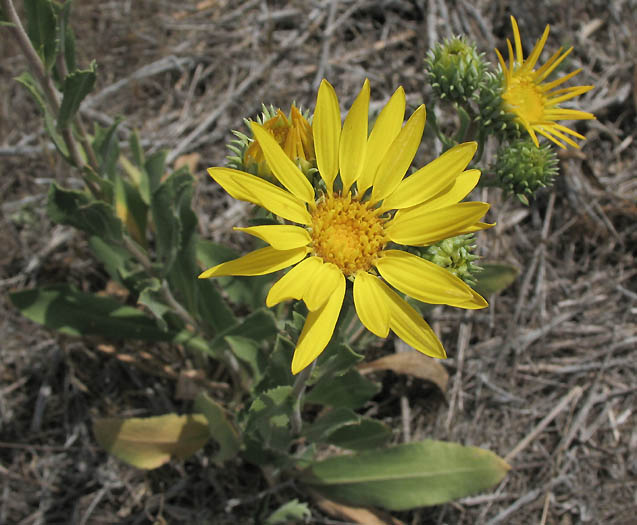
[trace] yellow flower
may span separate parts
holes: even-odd
[[[278,108],[277,113],[263,123],[263,127],[274,137],[277,143],[291,160],[311,163],[315,158],[311,126],[307,120],[295,105],[292,105],[289,118]],[[244,165],[250,165],[255,162],[262,172],[267,166],[262,149],[258,141],[254,140],[246,150],[244,157]]]
[[[572,47],[562,53],[562,47],[550,57],[547,62],[536,70],[534,69],[550,32],[548,24],[543,34],[525,61],[523,57],[520,34],[515,18],[511,17],[515,43],[515,59],[511,42],[507,39],[509,57],[508,68],[500,52],[496,51],[504,76],[504,91],[502,95],[507,110],[515,115],[517,121],[526,129],[536,146],[539,146],[536,133],[544,136],[562,148],[566,148],[565,143],[575,147],[580,147],[567,134],[583,140],[586,137],[556,122],[559,120],[579,120],[596,118],[591,113],[559,107],[561,103],[591,90],[594,86],[578,86],[555,89],[560,85],[577,75],[581,68],[550,82],[544,81],[572,51]]]
[[[441,343],[423,318],[386,283],[420,301],[472,309],[487,307],[486,301],[456,276],[432,263],[401,249],[388,248],[388,244],[422,246],[450,237],[487,228],[491,225],[478,222],[490,206],[481,202],[460,202],[477,184],[481,172],[475,169],[464,171],[476,150],[476,142],[460,144],[406,178],[406,173],[420,143],[425,123],[425,106],[420,106],[404,125],[405,95],[402,88],[398,88],[378,117],[368,137],[369,82],[365,81],[342,126],[338,101],[332,86],[323,79],[319,89],[313,121],[313,135],[318,169],[326,190],[315,190],[266,129],[257,123],[252,123],[253,132],[273,173],[281,187],[249,174],[228,168],[210,168],[208,172],[232,197],[259,205],[285,220],[285,224],[256,226],[238,229],[263,240],[270,245],[201,273],[200,278],[227,275],[263,275],[294,266],[272,286],[265,302],[270,307],[289,299],[303,300],[309,312],[297,344],[292,363],[292,371],[295,375],[317,358],[332,337],[346,292],[346,280],[353,281],[353,299],[358,316],[364,326],[379,337],[387,337],[390,329],[408,344],[426,354],[440,358],[447,357]]]

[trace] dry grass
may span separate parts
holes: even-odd
[[[487,447],[508,459],[514,468],[495,491],[442,506],[395,514],[406,524],[633,523],[637,507],[636,353],[637,343],[637,191],[635,42],[636,2],[517,2],[515,9],[527,50],[546,23],[551,23],[550,51],[562,44],[574,44],[569,66],[584,68],[579,78],[597,88],[579,99],[580,108],[596,113],[598,120],[576,125],[589,138],[582,149],[561,155],[561,174],[554,188],[540,195],[529,208],[502,199],[498,189],[481,190],[499,226],[480,235],[479,244],[486,260],[511,262],[522,271],[516,284],[492,300],[490,309],[472,314],[447,308],[435,310],[433,321],[451,357],[445,364],[452,375],[446,404],[421,382],[385,376],[382,403],[404,438],[434,437]],[[255,496],[264,488],[258,471],[237,462],[220,471],[209,465],[205,454],[146,473],[130,468],[100,451],[92,437],[89,424],[93,415],[146,415],[187,408],[189,402],[176,399],[178,371],[193,366],[177,349],[126,343],[115,349],[120,358],[106,352],[102,341],[71,339],[30,324],[9,305],[5,292],[68,280],[87,290],[104,288],[105,274],[92,260],[83,237],[68,228],[51,225],[43,209],[49,180],[77,186],[79,178],[58,160],[42,134],[36,108],[12,78],[25,68],[17,49],[4,32],[0,46],[0,154],[2,158],[0,234],[0,336],[2,343],[0,374],[0,523],[32,524],[53,523],[256,523],[264,507],[277,505],[277,497],[307,497],[288,487],[269,500]],[[179,5],[157,1],[87,2],[76,2],[73,19],[83,66],[94,56],[99,64],[98,88],[84,109],[84,118],[106,124],[114,115],[126,115],[120,138],[136,127],[150,149],[169,148],[171,162],[188,153],[199,154],[197,206],[203,236],[229,239],[230,213],[240,213],[205,176],[204,167],[223,164],[231,128],[240,127],[242,117],[256,114],[261,103],[313,105],[318,80],[329,77],[347,108],[366,76],[371,80],[373,101],[382,102],[402,83],[412,104],[426,97],[423,57],[430,43],[455,33],[468,33],[489,56],[510,32],[507,3],[501,1],[345,0],[327,2],[210,0]],[[312,523],[346,523],[313,507]],[[154,354],[154,361],[143,361],[144,351]]]

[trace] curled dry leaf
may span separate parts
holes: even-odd
[[[392,354],[370,362],[361,363],[357,368],[361,374],[367,374],[371,372],[383,370],[391,370],[396,373],[409,375],[433,383],[440,389],[442,393],[446,393],[449,376],[444,367],[436,360],[415,351],[409,351]]]

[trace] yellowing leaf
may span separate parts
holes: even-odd
[[[95,436],[100,445],[111,454],[131,465],[144,469],[154,469],[168,462],[172,455],[183,460],[205,445],[210,436],[207,418],[201,414],[188,415],[166,414],[167,415],[145,418],[104,418],[95,420],[93,427]]]

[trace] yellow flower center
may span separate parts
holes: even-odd
[[[359,270],[366,271],[370,269],[375,259],[385,246],[387,242],[383,227],[383,221],[364,203],[351,199],[351,194],[344,196],[336,195],[327,197],[324,201],[320,202],[312,212],[312,220],[311,231],[313,254],[322,258],[324,262],[330,262],[338,266],[346,276],[354,275]]]
[[[516,114],[529,123],[541,122],[544,118],[544,112],[546,99],[542,91],[539,86],[535,81],[532,73],[524,73],[522,74],[514,74],[502,97],[507,103],[511,105]]]

